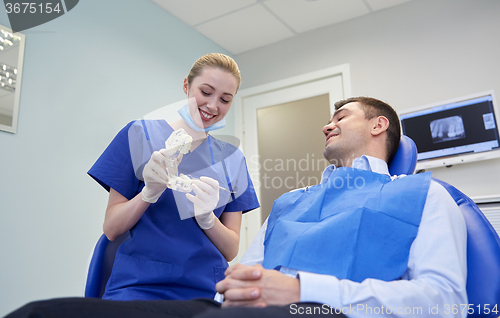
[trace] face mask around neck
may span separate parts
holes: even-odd
[[[210,126],[205,128],[201,128],[197,126],[192,117],[189,111],[189,106],[187,103],[185,106],[181,107],[178,111],[179,114],[184,121],[194,130],[200,132],[206,132],[223,128],[226,125],[225,118]]]

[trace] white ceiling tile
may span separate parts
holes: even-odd
[[[362,0],[320,0],[316,1],[296,0],[269,0],[262,3],[270,9],[289,26],[294,30],[299,33],[358,17],[369,13],[369,10]]]
[[[387,8],[393,6],[398,5],[409,1],[411,0],[366,0],[366,1],[374,11],[375,11]]]
[[[149,0],[151,1],[189,25],[191,26],[195,26],[200,23],[219,17],[223,15],[245,7],[256,3],[258,0],[179,0]]]
[[[164,10],[177,17],[232,53],[237,54],[259,47],[277,42],[300,33],[351,19],[379,10],[407,2],[412,0],[149,0]]]
[[[260,5],[254,5],[213,20],[207,22],[196,27],[197,30],[232,53],[236,54],[282,40],[294,36],[292,32],[264,8]]]

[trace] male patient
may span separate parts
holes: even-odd
[[[95,299],[59,299],[29,304],[7,317],[280,317],[305,314],[310,317],[325,314],[346,317],[464,317],[468,314],[454,313],[453,306],[467,303],[466,287],[466,229],[462,214],[446,190],[431,180],[430,173],[407,176],[389,176],[388,165],[398,147],[401,133],[398,116],[388,104],[372,98],[360,97],[337,102],[335,114],[323,129],[326,139],[324,156],[332,165],[326,168],[319,185],[286,193],[275,201],[271,214],[239,264],[228,268],[225,279],[216,285],[217,291],[225,297],[221,308],[211,300],[114,302]]]

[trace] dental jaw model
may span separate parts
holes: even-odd
[[[166,167],[168,179],[167,183],[167,187],[173,190],[190,193],[192,190],[192,180],[200,180],[184,174],[178,174],[178,166],[182,160],[181,155],[188,153],[190,149],[193,140],[191,136],[186,133],[184,129],[181,128],[174,131],[165,143],[165,149],[167,149],[167,163]],[[231,192],[230,190],[219,186],[219,189],[227,192]]]
[[[167,187],[173,190],[184,192],[191,192],[192,188],[192,179],[186,175],[182,174],[178,175],[178,166],[181,160],[181,156],[189,152],[193,140],[191,136],[186,133],[184,129],[180,128],[172,133],[165,143],[165,147],[167,150],[167,167],[166,165],[168,180]]]

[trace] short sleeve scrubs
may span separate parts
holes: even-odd
[[[150,205],[136,225],[130,231],[130,237],[119,247],[111,275],[103,298],[118,300],[157,299],[190,299],[200,297],[213,297],[215,293],[215,283],[224,278],[224,272],[228,265],[226,260],[200,228],[194,218],[193,205],[186,197],[184,193],[167,189],[155,203]],[[139,120],[130,123],[122,129],[88,172],[93,178],[107,190],[112,188],[130,200],[138,194],[144,186],[142,179],[142,169],[149,159],[153,151],[162,149],[173,130],[164,120]],[[228,143],[209,136],[194,151],[184,155],[178,171],[193,177],[208,176],[219,181],[220,186],[232,191],[219,191],[220,199],[214,213],[218,218],[224,212],[248,211],[260,207],[247,169],[244,156],[238,148]]]

